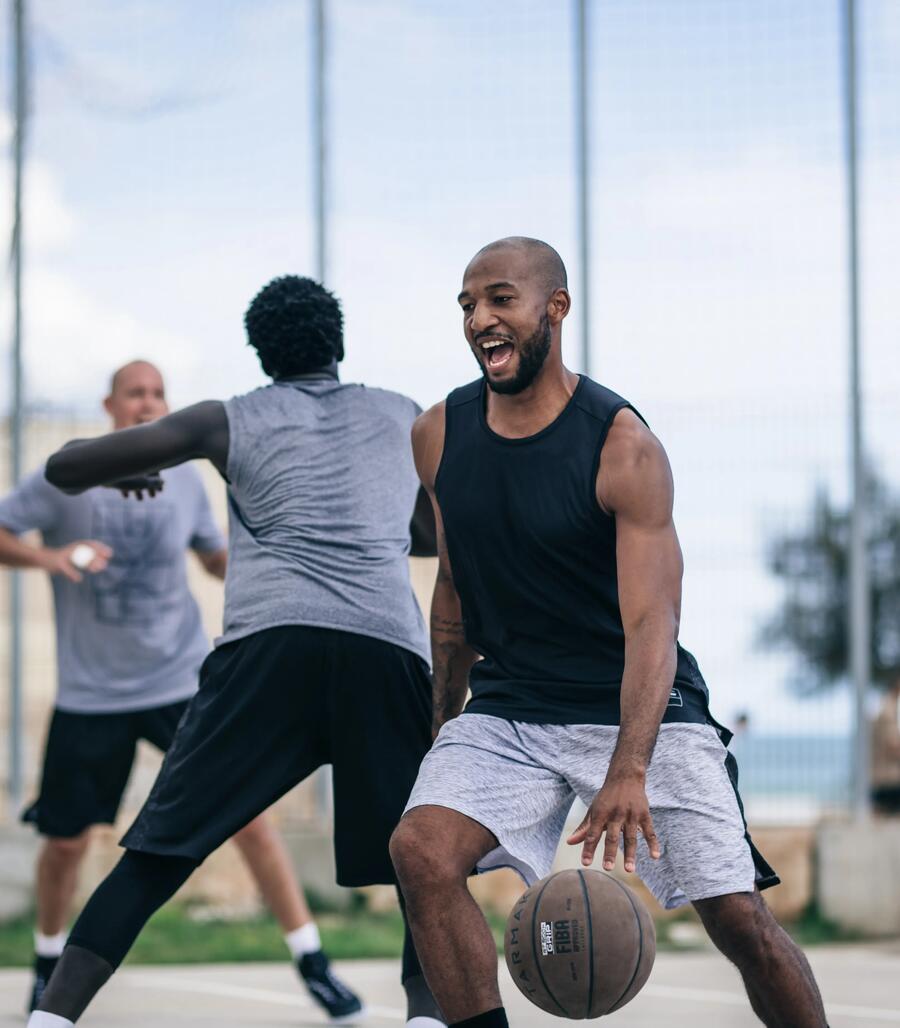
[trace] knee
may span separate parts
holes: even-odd
[[[404,894],[408,898],[421,889],[465,881],[466,871],[459,868],[458,863],[449,847],[438,844],[421,831],[414,816],[408,815],[401,820],[390,839],[390,855]]]
[[[89,830],[85,830],[80,835],[68,838],[54,837],[48,837],[45,841],[44,852],[48,859],[57,864],[68,865],[78,864],[83,857],[89,844],[90,835]]]
[[[758,893],[734,895],[704,902],[709,904],[705,911],[701,909],[701,917],[710,937],[720,951],[740,967],[763,967],[778,959],[778,952],[783,942],[784,933]]]

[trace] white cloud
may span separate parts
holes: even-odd
[[[28,259],[39,259],[51,253],[65,249],[74,239],[78,220],[65,201],[58,178],[45,163],[30,159],[26,164],[23,175],[23,219]],[[12,224],[13,188],[13,170],[9,161],[0,170],[0,195],[3,199],[0,211],[0,240],[9,240]],[[0,136],[7,129],[0,121]]]
[[[160,364],[172,379],[188,380],[197,372],[189,341],[170,332],[159,330],[123,310],[111,309],[65,276],[38,267],[26,278],[25,303],[28,314],[25,354],[25,373],[28,396],[34,399],[51,399],[60,404],[81,410],[99,408],[112,370],[131,357],[144,356]]]

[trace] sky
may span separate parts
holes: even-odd
[[[850,714],[844,701],[798,704],[787,697],[790,662],[757,646],[759,631],[780,596],[762,561],[771,534],[798,526],[818,482],[847,496],[846,266],[839,2],[829,0],[595,0],[590,6],[592,276],[586,296],[576,254],[573,110],[573,3],[550,0],[329,0],[329,284],[343,300],[346,320],[345,378],[400,390],[429,405],[478,373],[462,337],[455,297],[466,261],[485,241],[509,234],[537,235],[556,245],[569,265],[574,305],[563,343],[576,371],[581,311],[589,303],[593,333],[589,372],[636,403],[669,450],[676,479],[676,519],[687,559],[682,637],[701,662],[722,718],[748,708],[764,731],[844,730]],[[32,114],[27,163],[25,316],[26,386],[30,403],[83,412],[97,409],[112,367],[139,355],[164,368],[173,405],[242,392],[265,381],[242,334],[242,312],[257,289],[274,274],[313,272],[310,4],[303,0],[31,0]],[[900,487],[897,428],[900,231],[900,2],[860,0],[861,116],[861,249],[866,425],[872,459]],[[9,234],[9,161],[0,177],[0,236]],[[0,300],[0,324],[10,324],[8,276]],[[2,114],[0,141],[8,153],[12,121]],[[8,16],[0,44],[9,53]]]

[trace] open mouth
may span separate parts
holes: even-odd
[[[487,339],[479,344],[488,367],[493,370],[501,368],[511,360],[515,349],[512,343],[498,339]]]

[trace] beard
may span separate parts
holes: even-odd
[[[551,331],[547,315],[543,314],[536,330],[519,348],[519,366],[514,376],[507,381],[495,382],[490,378],[483,363],[476,356],[483,375],[490,389],[497,394],[514,395],[523,391],[531,385],[541,370],[551,349]]]

